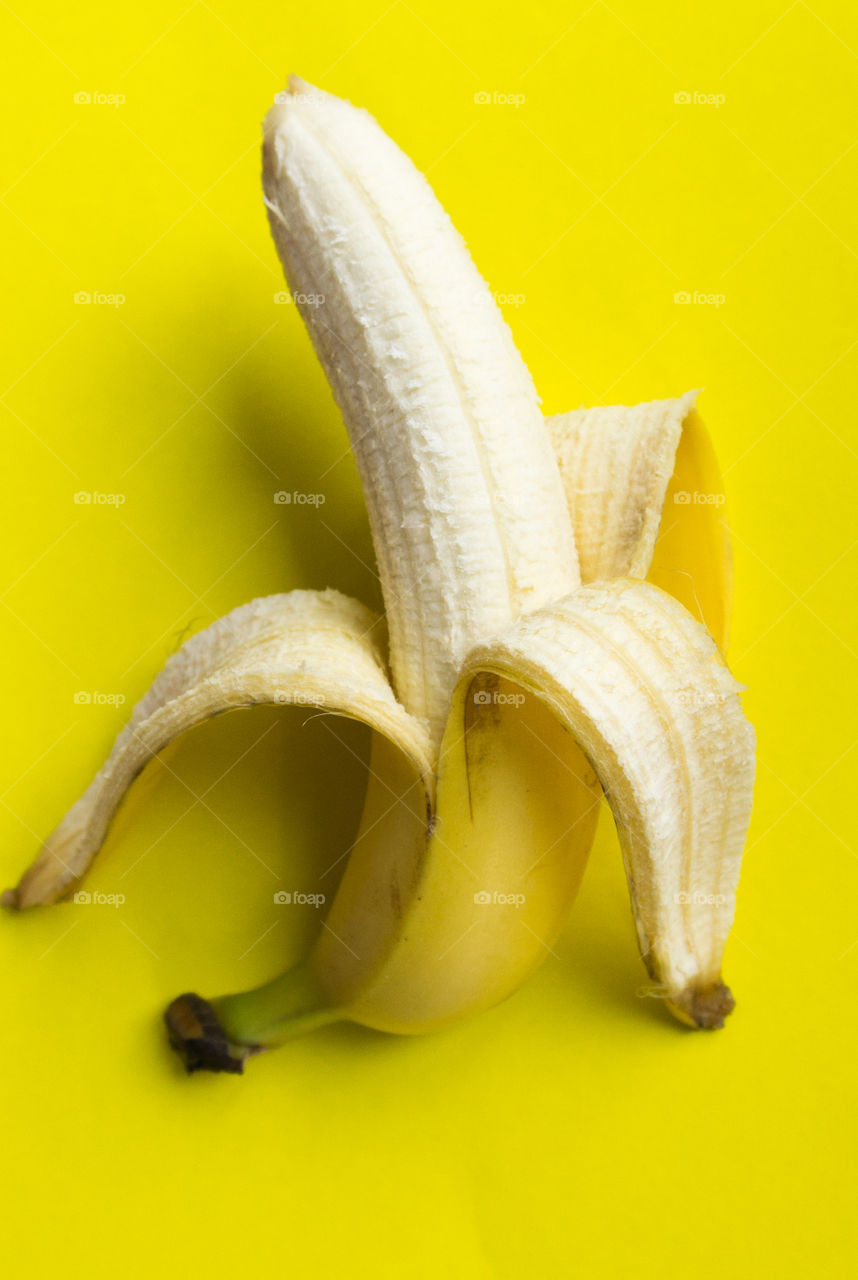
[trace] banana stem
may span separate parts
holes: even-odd
[[[317,982],[306,964],[299,964],[264,985],[244,993],[220,997],[210,1002],[190,992],[177,997],[164,1013],[171,1045],[182,1059],[189,1073],[201,1070],[241,1074],[247,1058],[296,1036],[339,1019],[341,1011],[328,1005]]]

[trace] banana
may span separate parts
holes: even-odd
[[[697,1027],[719,1027],[733,1003],[720,975],[752,796],[753,734],[739,707],[738,689],[706,628],[723,641],[727,579],[718,576],[696,618],[646,577],[661,548],[663,571],[693,569],[692,593],[723,551],[723,532],[695,525],[690,541],[676,535],[663,512],[681,468],[703,468],[705,438],[694,428],[693,395],[633,408],[592,409],[544,420],[532,381],[485,283],[426,181],[367,113],[294,79],[264,122],[263,183],[270,225],[287,278],[342,412],[365,492],[385,603],[390,677],[369,611],[336,592],[293,592],[248,604],[197,635],[169,662],[137,709],[90,788],[63,820],[6,904],[23,908],[65,896],[87,871],[127,787],[154,752],[202,718],[259,701],[310,704],[364,721],[374,732],[364,812],[339,890],[317,940],[303,963],[254,991],[207,1001],[192,993],[176,998],[165,1014],[171,1041],[189,1068],[239,1072],[248,1056],[328,1021],[342,1018],[403,1035],[443,1028],[510,995],[545,958],[566,918],[583,873],[603,791],[620,832],[640,946],[656,990],[679,1018]]]

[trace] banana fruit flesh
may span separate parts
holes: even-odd
[[[680,1019],[698,1027],[720,1026],[733,1001],[720,976],[751,803],[754,739],[723,657],[729,605],[728,540],[719,501],[701,519],[697,504],[671,503],[679,483],[705,484],[720,498],[720,478],[691,393],[675,400],[542,417],[532,381],[485,282],[426,181],[367,113],[294,79],[264,122],[264,187],[271,228],[286,275],[342,412],[365,492],[384,598],[390,675],[368,610],[336,592],[292,592],[243,606],[196,636],[164,667],[91,786],[47,840],[38,860],[3,901],[20,909],[66,896],[85,874],[130,783],[151,756],[202,718],[262,701],[316,706],[364,721],[374,731],[365,809],[342,881],[320,935],[303,963],[255,991],[208,1001],[188,993],[166,1012],[170,1038],[190,1069],[239,1071],[248,1056],[335,1018],[407,1035],[447,1026],[510,995],[544,959],[563,926],[583,873],[603,792],[612,810],[623,850],[640,948],[656,991]]]
[[[459,665],[472,644],[524,612],[567,594],[579,584],[575,545],[561,484],[533,382],[498,308],[459,236],[422,175],[365,112],[293,79],[291,95],[271,109],[264,126],[264,187],[271,228],[287,278],[346,423],[366,498],[390,631],[390,661],[398,697],[440,737]]]

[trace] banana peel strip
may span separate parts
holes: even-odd
[[[464,679],[486,670],[505,677],[540,696],[573,735],[594,768],[613,812],[624,856],[640,948],[657,993],[665,997],[681,1018],[698,1026],[720,1026],[733,1003],[721,980],[721,959],[733,917],[741,857],[750,816],[754,770],[754,734],[742,711],[736,684],[710,635],[671,597],[648,582],[618,581],[587,586],[552,607],[524,616],[501,638],[475,648],[466,659]]]
[[[629,406],[604,406],[546,417],[573,525],[582,582],[607,581],[624,577],[645,578],[653,557],[667,490],[684,421],[693,409],[698,392],[692,390],[681,397]]]
[[[381,652],[371,634],[378,620],[359,602],[336,591],[298,590],[253,601],[236,609],[193,637],[169,660],[118,736],[104,767],[45,842],[39,855],[16,888],[3,895],[4,905],[22,908],[52,902],[70,893],[88,869],[130,784],[154,755],[186,730],[222,712],[259,704],[300,705],[340,714],[362,721],[391,740],[413,764],[425,787],[428,806],[433,800],[433,763],[426,729],[395,699]]]

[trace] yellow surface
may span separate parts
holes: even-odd
[[[137,698],[180,637],[250,597],[294,586],[334,586],[378,602],[367,526],[342,427],[294,309],[273,302],[282,285],[259,197],[258,122],[290,69],[370,108],[430,177],[499,294],[549,411],[707,389],[699,404],[725,467],[737,558],[731,657],[761,744],[756,808],[726,973],[740,1004],[724,1033],[688,1034],[635,992],[643,982],[615,840],[605,825],[558,955],[513,1000],[454,1031],[415,1041],[334,1027],[253,1063],[245,1078],[184,1078],[160,1037],[159,1010],[183,988],[212,994],[261,982],[306,947],[318,909],[275,904],[276,889],[329,893],[359,809],[365,738],[356,726],[265,710],[224,718],[196,731],[139,783],[87,887],[126,898],[0,919],[3,1020],[3,1260],[10,1275],[246,1274],[391,1277],[844,1276],[853,1274],[858,863],[854,854],[856,373],[855,121],[858,26],[851,3],[591,4],[407,3],[292,5],[249,0],[127,6],[14,0],[0,11],[3,49],[4,424],[12,445],[4,489],[3,877],[10,884],[101,760],[125,712],[95,693]],[[324,506],[273,503],[279,491],[325,494]],[[74,504],[75,492],[124,495],[125,503]],[[75,305],[78,292],[126,299]]]

